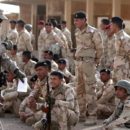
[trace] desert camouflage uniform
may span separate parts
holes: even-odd
[[[108,38],[107,31],[105,31],[101,30],[100,33],[101,31],[101,35],[103,40],[103,44],[104,52],[101,59],[100,69],[106,68],[107,57],[107,53],[108,49],[107,50],[108,46],[108,43],[107,42]]]
[[[74,89],[69,86],[64,84],[53,90],[52,89],[51,96],[54,97],[56,100],[54,106],[52,108],[51,113],[51,117],[52,125],[51,123],[52,130],[53,130],[53,123],[59,124],[58,125],[58,126],[57,130],[68,130],[68,126],[69,128],[69,130],[71,129],[71,126],[73,126],[78,122],[79,112],[79,108],[78,103],[76,99],[76,95]],[[40,126],[42,126],[42,124],[40,125],[39,126],[40,122],[37,123],[35,127]]]
[[[33,48],[31,42],[31,37],[29,33],[25,30],[23,30],[19,33],[17,45],[18,47],[18,52],[22,52],[27,50],[31,52],[33,51]]]
[[[1,96],[3,99],[4,100],[3,105],[3,109],[6,110],[10,110],[12,107],[12,112],[13,112],[17,115],[18,115],[20,102],[18,98],[17,85],[18,85],[16,80],[13,80],[12,84],[11,82],[7,82],[7,88],[2,90],[1,92]]]
[[[129,122],[130,122],[130,97],[129,97],[123,102],[120,101],[116,108],[114,112],[109,118],[105,120],[105,123],[108,125],[106,126],[107,130],[126,130],[130,128],[126,128],[124,125],[124,123]]]
[[[52,31],[49,33],[45,32],[42,38],[43,38],[43,43],[42,48],[43,52],[45,50],[50,50],[54,53],[52,54],[60,54],[60,47],[63,47],[64,45],[64,43],[58,36],[54,31]]]
[[[101,56],[103,51],[102,40],[99,32],[94,28],[88,25],[86,25],[86,27],[81,31],[77,29],[76,34],[75,32],[77,46],[76,55],[75,53],[76,61],[76,69],[77,86],[76,84],[77,90],[77,95],[79,103],[80,109],[80,116],[84,118],[86,118],[86,110],[90,116],[92,111],[96,106],[96,97],[95,90],[96,82],[95,75],[96,63],[97,65],[100,61]],[[86,106],[87,104],[87,108]]]
[[[42,80],[38,79],[37,80],[35,83],[34,88],[30,94],[31,95],[35,97],[38,102],[40,102],[44,101],[45,97],[47,93],[47,77],[46,77],[41,81]]]
[[[20,105],[19,112],[20,113],[24,113],[30,115],[26,118],[25,123],[27,123],[25,124],[32,125],[38,121],[42,118],[43,112],[41,110],[41,104],[37,103],[36,104],[36,108],[31,108],[28,106],[29,98],[30,97],[26,97]],[[22,116],[21,119],[22,121]]]
[[[39,60],[42,60],[42,52],[43,54],[42,50],[43,44],[44,42],[42,37],[44,36],[45,32],[45,28],[43,28],[43,30],[42,28],[38,37],[38,50]]]
[[[97,114],[98,118],[104,118],[108,117],[112,114],[115,109],[115,93],[114,84],[111,78],[108,82],[103,85],[101,91],[100,89],[98,93],[97,91]]]
[[[27,33],[27,30],[21,30],[23,31],[19,32],[19,34],[17,43],[18,53],[20,61],[21,64],[22,62],[22,52],[27,50],[31,52],[33,51],[33,48],[31,42],[31,37],[28,31]]]
[[[108,48],[107,53],[106,66],[108,68],[113,69],[114,58],[116,53],[115,46],[115,36],[114,35],[110,37],[108,37],[107,42],[107,50]]]
[[[69,48],[68,46],[68,42],[66,37],[62,32],[61,30],[60,30],[56,27],[53,29],[54,31],[62,41],[63,42],[63,46],[61,48],[62,57],[66,58],[67,57],[67,53]]]
[[[24,62],[21,68],[22,71],[23,69],[23,71],[26,75],[29,80],[31,76],[35,74],[35,69],[34,69],[36,62],[30,59],[28,62],[28,63],[25,64]]]
[[[9,31],[7,35],[8,40],[10,40],[14,43],[12,44],[17,44],[18,34],[19,33],[15,30],[17,29],[13,29]]]
[[[126,79],[126,80],[130,78],[129,73],[130,65],[129,67],[130,61],[129,57],[130,53],[130,36],[122,30],[118,32],[118,34],[117,32],[115,37],[116,39],[115,44],[116,54],[114,60],[114,73],[113,78],[115,82],[122,79]]]
[[[66,28],[65,27],[62,31],[63,33],[66,37],[68,43],[67,56],[68,63],[69,69],[72,74],[75,74],[75,66],[74,61],[73,52],[71,52],[71,50],[73,47],[73,45],[71,37],[71,32]]]

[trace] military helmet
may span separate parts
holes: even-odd
[[[32,29],[32,25],[30,24],[26,24],[25,27],[28,31],[31,31]]]
[[[8,18],[3,14],[3,10],[0,9],[0,19],[3,20],[7,20]]]
[[[125,89],[126,89],[127,92],[130,96],[130,82],[126,80],[122,80],[118,81],[114,87],[116,88],[117,87],[121,87]]]

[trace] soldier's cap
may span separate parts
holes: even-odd
[[[52,76],[56,76],[60,78],[61,79],[65,78],[64,77],[64,74],[61,72],[57,71],[53,71],[53,73],[52,71],[50,75]]]
[[[3,20],[7,20],[8,18],[3,14],[3,10],[0,9],[0,19]]]
[[[62,19],[61,24],[67,24],[67,21],[63,20]]]
[[[18,24],[22,27],[26,26],[25,25],[25,21],[21,19],[16,21],[18,22],[15,24]]]
[[[130,82],[126,80],[119,80],[114,87],[115,87],[116,90],[118,86],[119,87],[124,88],[127,92],[128,95],[130,95]]]
[[[10,23],[16,24],[18,22],[15,20],[10,20]]]
[[[39,67],[48,67],[48,64],[44,61],[40,61],[36,63],[35,68],[35,69]]]
[[[45,22],[45,26],[52,26],[52,23],[51,22],[47,22],[46,24]]]
[[[86,19],[86,13],[83,11],[78,11],[74,14],[74,18],[81,19]]]
[[[65,64],[66,66],[66,60],[64,59],[59,59],[58,62],[58,64]]]
[[[48,65],[48,67],[51,71],[51,61],[50,60],[45,60],[45,61]]]
[[[100,73],[105,72],[108,74],[111,74],[111,71],[108,69],[102,69],[101,68]]]
[[[45,24],[44,20],[39,20],[38,23],[38,25],[44,25]]]

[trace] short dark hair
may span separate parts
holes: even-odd
[[[108,69],[102,69],[101,68],[100,73],[104,72],[110,75],[111,73],[112,72]]]
[[[10,20],[10,23],[16,24],[18,22],[15,20]]]
[[[58,23],[56,19],[54,18],[50,18],[52,19],[48,19],[48,22],[52,23],[53,27],[57,27]]]
[[[108,19],[102,19],[101,22],[105,25],[109,25],[110,24],[110,20]]]
[[[44,53],[48,53],[49,55],[53,56],[53,52],[49,50],[45,50]]]
[[[62,19],[61,24],[67,24],[67,21],[63,20]]]
[[[18,20],[17,23],[18,24],[22,27],[26,26],[25,25],[25,24],[24,20]]]
[[[53,73],[52,71],[50,75],[52,76],[56,76],[60,79],[63,79],[64,77],[63,73],[62,73],[58,71],[53,71]]]
[[[121,29],[123,29],[124,24],[123,23],[123,19],[119,17],[112,17],[111,22],[115,24]]]
[[[23,51],[22,55],[28,58],[29,59],[31,59],[31,52],[29,51]]]

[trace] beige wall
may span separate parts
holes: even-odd
[[[31,4],[21,4],[20,7],[20,14],[19,18],[25,20],[26,23],[31,23]]]

